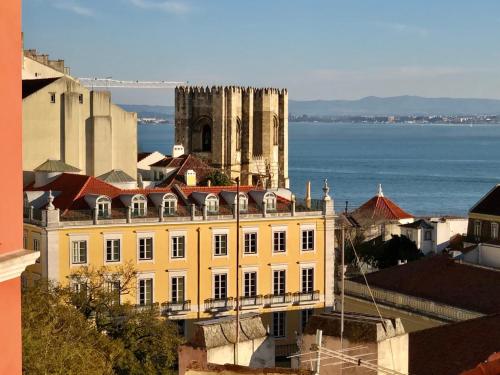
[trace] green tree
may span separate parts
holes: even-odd
[[[411,261],[419,259],[425,255],[417,248],[416,244],[405,236],[392,235],[390,240],[383,242],[379,239],[377,239],[361,244],[358,249],[361,259],[372,266],[381,269],[397,265],[399,261]]]
[[[120,342],[112,340],[106,336],[99,333],[85,317],[72,307],[64,303],[59,294],[52,285],[39,284],[23,291],[22,302],[23,374],[114,374],[113,366],[125,352]]]
[[[132,263],[126,263],[122,266],[113,268],[105,267],[96,268],[89,266],[79,268],[69,276],[71,283],[64,287],[60,288],[60,293],[64,296],[67,303],[73,305],[88,319],[92,318],[97,331],[104,333],[126,349],[126,354],[119,357],[113,366],[117,374],[170,374],[176,365],[178,345],[182,343],[175,324],[161,316],[159,306],[155,305],[138,308],[128,303],[119,303],[123,296],[136,293],[136,281],[137,271]],[[81,285],[79,289],[74,288],[74,284]]]
[[[159,306],[155,305],[138,308],[131,304],[120,301],[124,295],[137,293],[135,289],[137,272],[132,264],[127,263],[120,267],[108,268],[81,267],[70,275],[68,285],[38,285],[23,291],[23,343],[24,357],[23,364],[26,374],[118,374],[122,375],[157,374],[172,374],[176,365],[178,345],[182,343],[175,324],[161,316]]]
[[[215,170],[206,175],[205,184],[208,184],[209,179],[211,183],[211,185],[216,186],[228,186],[232,185],[232,183],[230,179],[226,174],[219,170]]]

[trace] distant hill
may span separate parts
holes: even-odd
[[[376,97],[372,96],[356,100],[317,100],[305,101],[289,100],[289,114],[298,116],[302,115],[315,116],[357,116],[394,115],[398,116],[413,115],[499,115],[500,111],[500,100],[490,99],[446,98],[428,98],[416,96]],[[173,118],[175,114],[175,106],[143,105],[129,105],[121,104],[120,106],[128,111],[137,112],[140,117],[152,117]]]
[[[291,115],[326,116],[350,116],[397,115],[401,116],[408,115],[479,115],[483,114],[492,115],[500,114],[500,100],[490,99],[444,98],[428,98],[416,96],[401,96],[380,98],[382,97],[369,96],[358,100],[319,100],[303,101],[289,100],[289,112]]]
[[[150,117],[167,118],[172,118],[175,114],[175,106],[146,105],[140,105],[122,104],[118,105],[127,111],[138,113],[138,117]]]

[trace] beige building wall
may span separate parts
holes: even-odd
[[[22,79],[33,79],[48,78],[61,77],[65,74],[51,67],[25,56],[23,56],[23,60]]]
[[[114,169],[120,169],[136,179],[137,172],[137,114],[127,112],[112,103],[110,92],[90,91],[72,78],[65,76],[58,79],[23,99],[23,167],[25,184],[33,180],[33,170],[48,159],[57,159],[80,169],[84,174],[98,176]],[[55,95],[55,102],[51,101],[51,95]]]

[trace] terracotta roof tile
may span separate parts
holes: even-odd
[[[380,195],[376,195],[361,206],[355,210],[351,214],[357,222],[361,223],[400,220],[413,218],[413,216],[402,209],[388,198]]]
[[[439,255],[411,262],[406,264],[385,269],[365,275],[370,286],[385,289],[412,296],[419,297],[469,310],[487,314],[500,313],[500,299],[492,296],[500,296],[500,271],[482,268],[464,264],[449,258],[445,255]],[[363,278],[357,278],[352,280],[364,284]]]
[[[409,373],[417,375],[457,375],[464,371],[474,367],[492,353],[500,350],[500,314],[493,315],[418,331],[409,333]],[[499,372],[466,372],[467,375],[486,375],[500,374]],[[497,362],[492,369],[500,369]]]

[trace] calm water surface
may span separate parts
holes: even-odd
[[[338,209],[343,208],[347,200],[350,208],[356,207],[374,195],[378,184],[382,184],[385,195],[397,202],[401,207],[416,215],[439,214],[454,214],[465,215],[470,207],[495,184],[500,182],[500,125],[414,125],[289,123],[289,172],[292,190],[299,196],[304,196],[306,180],[311,180],[313,195],[320,197],[323,178],[327,178]],[[173,125],[155,126],[139,125],[139,150],[144,151],[157,150],[170,155],[174,137]]]

